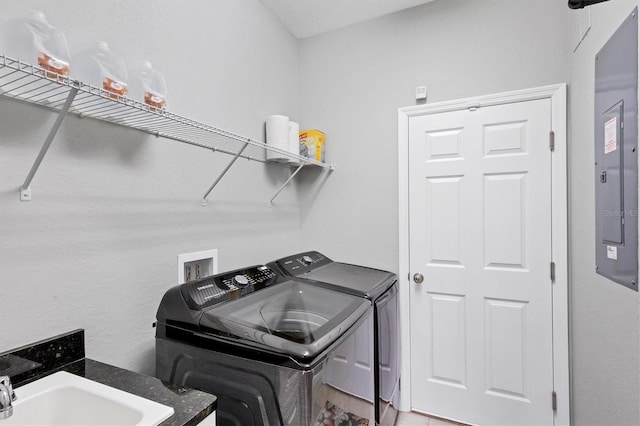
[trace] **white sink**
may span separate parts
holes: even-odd
[[[87,425],[156,425],[170,417],[175,412],[172,408],[129,393],[67,372],[58,372],[15,389],[16,399],[13,404],[13,416],[0,421],[0,426],[27,425],[56,426]]]

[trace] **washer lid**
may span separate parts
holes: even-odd
[[[244,343],[304,359],[313,357],[339,338],[369,310],[372,305],[364,299],[336,292],[294,280],[291,280],[212,308],[203,313],[200,322],[201,329],[213,330],[239,338]]]
[[[366,297],[370,299],[375,299],[384,292],[397,280],[397,276],[391,272],[355,265],[337,262],[332,262],[300,275],[299,277],[323,283],[330,284],[327,287],[340,291],[352,294]]]

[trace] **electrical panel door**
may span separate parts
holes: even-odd
[[[595,109],[594,113],[596,230],[596,272],[631,289],[638,290],[638,163],[637,150],[638,128],[637,120],[638,110],[637,92],[638,82],[638,25],[636,8],[598,53],[595,59]]]

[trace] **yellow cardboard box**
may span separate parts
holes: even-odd
[[[325,162],[325,134],[321,131],[313,129],[309,130],[303,130],[299,132],[300,151],[298,155],[321,162]]]

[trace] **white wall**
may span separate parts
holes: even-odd
[[[572,363],[573,405],[573,419],[576,425],[640,425],[640,345],[639,341],[640,309],[638,293],[608,280],[595,273],[594,135],[594,57],[608,39],[639,2],[635,0],[619,0],[595,5],[590,8],[592,22],[591,29],[575,53],[570,53],[569,123],[570,141],[570,204]],[[571,12],[570,17],[571,28],[577,28],[580,12]]]
[[[575,425],[640,425],[639,396],[640,392],[639,303],[638,294],[602,278],[594,273],[593,117],[593,57],[638,0],[616,0],[592,7],[593,28],[577,52],[572,54],[577,12],[569,10],[566,1],[439,0],[427,5],[300,41],[302,126],[323,129],[327,134],[327,157],[339,166],[304,219],[303,246],[318,248],[336,258],[397,271],[397,186],[397,108],[414,104],[415,86],[427,85],[430,102],[446,100],[565,82],[569,83],[569,142],[571,294],[572,388],[572,418]]]
[[[0,98],[0,317],[3,325],[0,334],[0,352],[76,328],[86,328],[88,357],[151,374],[154,368],[154,323],[156,310],[164,291],[176,282],[176,258],[179,253],[218,248],[220,271],[276,259],[299,249],[299,186],[285,189],[274,208],[268,208],[268,201],[288,175],[286,169],[240,160],[210,195],[207,208],[200,206],[201,197],[231,157],[94,121],[70,116],[65,121],[32,184],[33,202],[19,202],[18,192],[55,117],[46,110]],[[264,117],[276,113],[298,117],[298,57],[297,42],[257,0],[176,1],[166,0],[113,1],[73,0],[54,2],[39,0],[3,0],[0,20],[23,15],[30,9],[43,10],[51,24],[65,31],[72,53],[88,45],[94,40],[103,39],[132,66],[147,58],[165,75],[169,89],[169,111],[262,140]]]
[[[397,109],[415,104],[415,87],[427,86],[429,103],[439,101],[565,82],[567,78],[565,40],[567,11],[566,2],[554,0],[518,1],[483,0],[439,0],[429,4],[301,41],[300,45],[301,77],[301,126],[323,129],[327,135],[327,158],[338,166],[317,199],[314,207],[305,219],[304,243],[308,247],[317,247],[336,258],[398,271],[398,222]]]
[[[639,424],[639,377],[638,294],[604,280],[593,272],[593,56],[638,1],[616,0],[592,7],[593,28],[575,55],[567,32],[578,16],[561,0],[444,0],[298,42],[256,1],[231,0],[176,2],[165,0],[114,1],[72,0],[54,3],[42,0],[4,0],[1,19],[20,15],[31,9],[43,9],[52,23],[66,31],[73,52],[102,37],[129,62],[147,58],[166,75],[170,91],[170,110],[262,140],[263,117],[275,113],[288,114],[305,128],[318,128],[327,132],[327,158],[339,167],[325,182],[314,203],[300,206],[309,189],[301,184],[285,191],[276,209],[265,205],[287,171],[241,161],[214,191],[208,208],[199,206],[199,199],[228,158],[120,128],[68,117],[32,185],[34,202],[20,203],[17,193],[54,118],[48,111],[0,99],[0,288],[3,329],[0,339],[0,351],[77,327],[87,328],[87,350],[90,357],[140,371],[153,371],[153,331],[151,327],[162,292],[174,282],[177,253],[218,247],[221,270],[262,262],[304,248],[316,248],[337,259],[397,270],[397,108],[414,104],[414,87],[426,84],[432,102],[569,81],[572,341],[573,418],[575,425]],[[303,171],[302,181],[310,181],[315,172]]]

